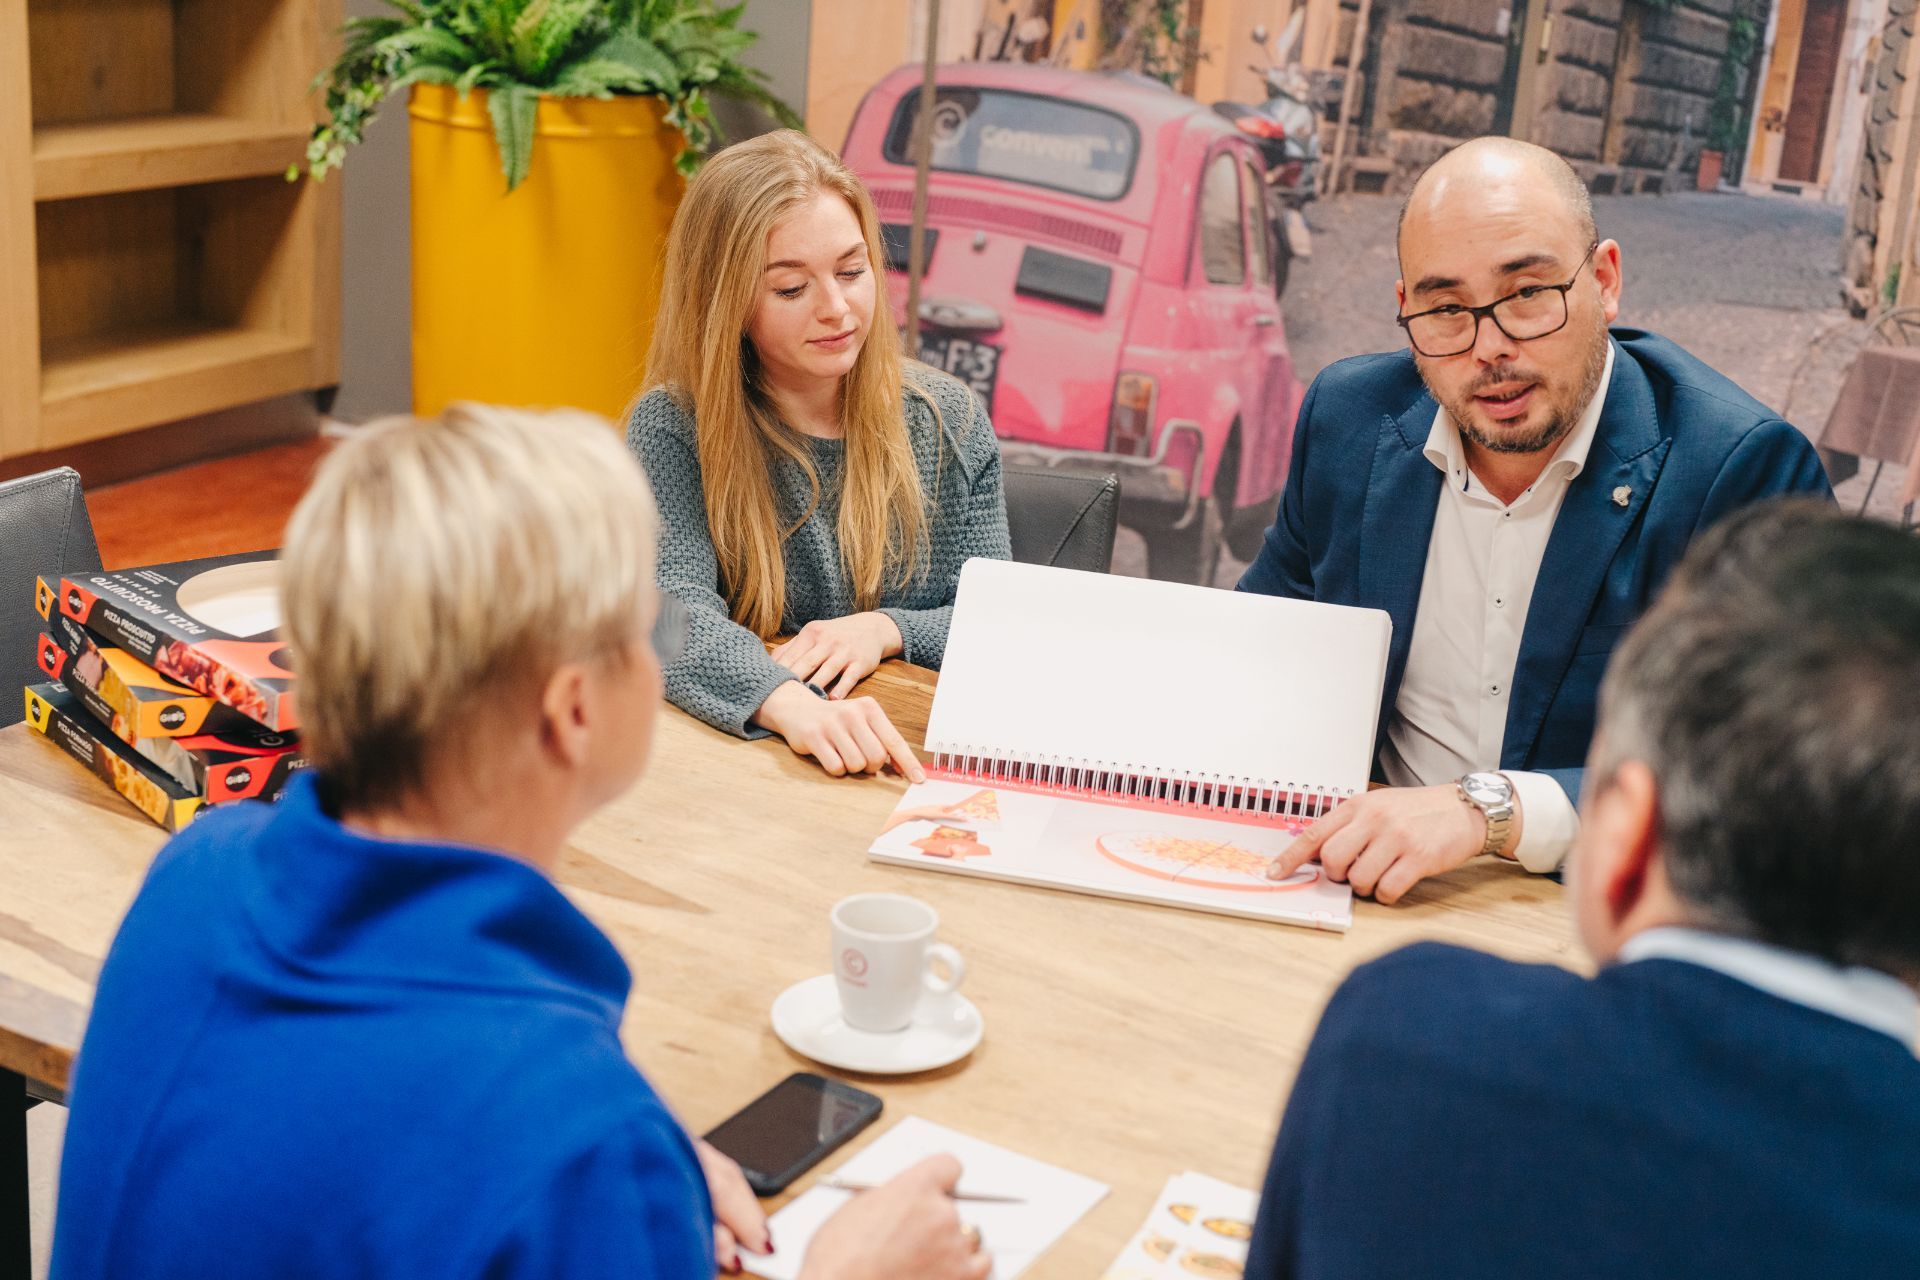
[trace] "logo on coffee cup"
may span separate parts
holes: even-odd
[[[842,969],[847,980],[858,986],[864,986],[863,978],[869,967],[869,962],[862,952],[854,948],[847,948],[842,952],[840,957]]]

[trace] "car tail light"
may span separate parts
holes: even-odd
[[[1152,450],[1153,412],[1157,395],[1157,384],[1154,378],[1138,373],[1124,372],[1116,380],[1109,427],[1109,450],[1114,453],[1135,456],[1145,456]]]
[[[1286,135],[1284,125],[1259,115],[1247,115],[1237,118],[1234,122],[1237,128],[1250,135],[1264,139],[1283,140]]]

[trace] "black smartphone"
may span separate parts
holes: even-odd
[[[706,1141],[739,1164],[750,1187],[760,1196],[775,1195],[880,1116],[881,1098],[849,1085],[810,1073],[794,1073],[706,1134]]]

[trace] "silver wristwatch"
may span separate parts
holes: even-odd
[[[1472,772],[1461,777],[1456,784],[1462,800],[1480,809],[1486,820],[1486,835],[1480,854],[1500,854],[1506,846],[1515,814],[1514,789],[1511,783],[1503,774],[1495,772]]]

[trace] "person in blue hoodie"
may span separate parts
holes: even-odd
[[[684,618],[654,591],[652,504],[639,468],[604,421],[455,405],[436,420],[395,419],[369,427],[330,454],[292,518],[282,559],[284,629],[297,670],[307,771],[275,806],[246,804],[207,813],[159,854],[106,959],[72,1089],[51,1274],[63,1280],[211,1277],[605,1277],[701,1280],[771,1247],[765,1218],[735,1165],[689,1136],[624,1053],[618,1036],[631,975],[616,948],[549,878],[571,830],[643,772],[668,661],[684,639]],[[948,1195],[960,1168],[943,1156],[854,1201],[820,1231],[803,1264],[807,1280],[985,1277],[990,1261],[961,1227]]]

